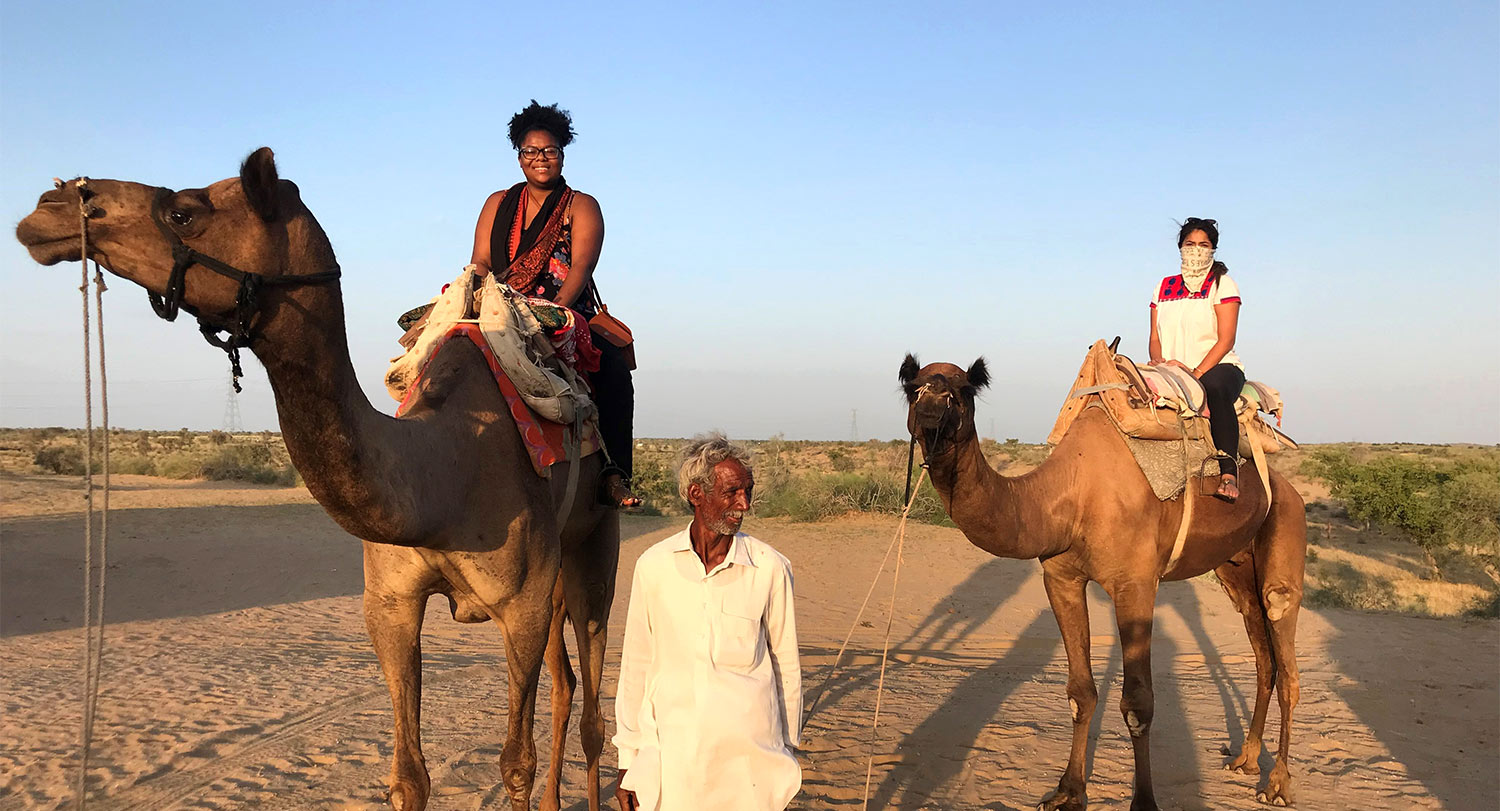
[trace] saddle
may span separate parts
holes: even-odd
[[[566,425],[585,422],[596,412],[586,384],[571,363],[563,362],[557,345],[548,337],[550,331],[572,328],[572,313],[565,308],[534,301],[497,282],[492,274],[479,280],[466,268],[410,327],[401,342],[406,351],[392,360],[384,379],[391,397],[402,402],[409,388],[441,342],[455,326],[476,323],[496,361],[528,407],[545,420]]]
[[[1114,352],[1101,339],[1091,347],[1046,441],[1055,447],[1076,419],[1088,407],[1102,407],[1123,435],[1142,440],[1199,440],[1212,443],[1207,408],[1201,383],[1184,369],[1163,365],[1141,369],[1130,358]],[[1281,423],[1284,406],[1278,391],[1263,382],[1247,381],[1235,406],[1240,428],[1239,448],[1218,450],[1245,458],[1299,446],[1294,441],[1260,416],[1263,412],[1275,418],[1278,427]]]

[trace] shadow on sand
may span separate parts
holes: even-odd
[[[1333,628],[1326,643],[1330,660],[1349,679],[1337,684],[1337,694],[1410,776],[1448,809],[1500,808],[1500,766],[1495,749],[1500,738],[1500,690],[1496,689],[1498,624],[1491,620],[1460,621],[1390,616],[1374,617],[1334,608],[1318,612]],[[1294,725],[1294,759],[1299,742]]]
[[[363,585],[361,544],[336,525],[316,503],[266,506],[115,510],[111,512],[106,595],[106,623],[210,614],[246,608],[362,593]],[[80,627],[82,618],[83,524],[79,514],[9,519],[3,523],[4,559],[0,572],[0,635],[11,636]]]

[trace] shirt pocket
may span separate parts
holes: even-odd
[[[713,654],[714,663],[721,666],[749,670],[759,663],[762,654],[761,607],[737,604],[733,601],[726,601],[721,609]]]

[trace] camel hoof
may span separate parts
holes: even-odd
[[[415,782],[399,781],[391,786],[386,795],[388,802],[395,811],[424,811],[427,804],[427,792],[419,787]]]
[[[1278,768],[1273,769],[1265,789],[1258,793],[1258,799],[1263,803],[1277,807],[1288,807],[1293,804],[1289,773],[1278,764]]]
[[[1058,789],[1045,796],[1037,806],[1037,811],[1084,811],[1087,806],[1086,796],[1082,791],[1077,792]]]
[[[1258,763],[1259,753],[1253,753],[1243,750],[1236,758],[1226,763],[1223,768],[1232,772],[1248,775],[1258,775],[1261,771]]]

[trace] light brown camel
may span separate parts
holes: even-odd
[[[541,807],[557,809],[562,752],[574,681],[563,642],[564,616],[574,621],[585,691],[581,734],[588,765],[590,809],[599,808],[599,756],[605,739],[598,692],[619,548],[617,515],[580,494],[560,528],[555,511],[567,478],[564,461],[548,482],[534,473],[509,411],[480,351],[468,341],[451,340],[435,355],[407,416],[397,420],[374,410],[356,380],[347,345],[340,284],[327,272],[337,267],[331,245],[292,183],[278,178],[271,150],[262,147],[244,162],[239,177],[176,193],[135,183],[107,180],[72,181],[44,194],[15,232],[35,260],[46,265],[80,258],[80,196],[90,210],[87,231],[90,258],[172,303],[167,284],[175,263],[183,265],[180,306],[210,325],[224,326],[243,315],[248,325],[248,345],[268,371],[288,452],[312,494],[340,526],[362,540],[365,572],[364,615],[393,703],[395,743],[388,800],[401,811],[418,811],[426,806],[431,785],[420,745],[421,630],[427,598],[443,593],[458,622],[495,621],[501,628],[508,670],[508,728],[499,764],[513,809],[527,809],[536,771],[533,718],[543,652],[554,674],[554,735],[550,786]],[[220,263],[261,282],[247,310],[236,300],[242,285],[212,268]],[[597,456],[582,460],[577,493],[592,495],[602,463]],[[298,276],[322,279],[315,283],[287,283]]]
[[[1132,742],[1135,766],[1133,809],[1156,809],[1148,753],[1154,702],[1149,648],[1158,583],[1213,571],[1243,617],[1256,658],[1257,689],[1254,713],[1242,751],[1225,768],[1256,775],[1271,691],[1277,687],[1283,724],[1275,763],[1259,798],[1274,805],[1291,804],[1288,759],[1291,719],[1300,692],[1294,640],[1302,592],[1306,537],[1303,501],[1293,487],[1272,469],[1270,510],[1257,473],[1241,475],[1241,497],[1232,505],[1204,495],[1196,478],[1177,501],[1158,501],[1117,430],[1098,408],[1084,411],[1041,467],[1019,477],[1003,477],[986,463],[974,423],[975,394],[990,380],[982,358],[966,370],[943,362],[922,367],[908,354],[899,374],[909,404],[908,427],[921,445],[931,479],[954,523],[974,545],[1001,558],[1040,559],[1046,591],[1060,629],[1068,664],[1067,692],[1073,725],[1070,759],[1057,787],[1039,803],[1043,811],[1086,808],[1085,749],[1098,696],[1091,669],[1086,584],[1098,581],[1114,602],[1125,673],[1120,705]],[[1195,498],[1191,528],[1179,560],[1168,568],[1184,499]]]

